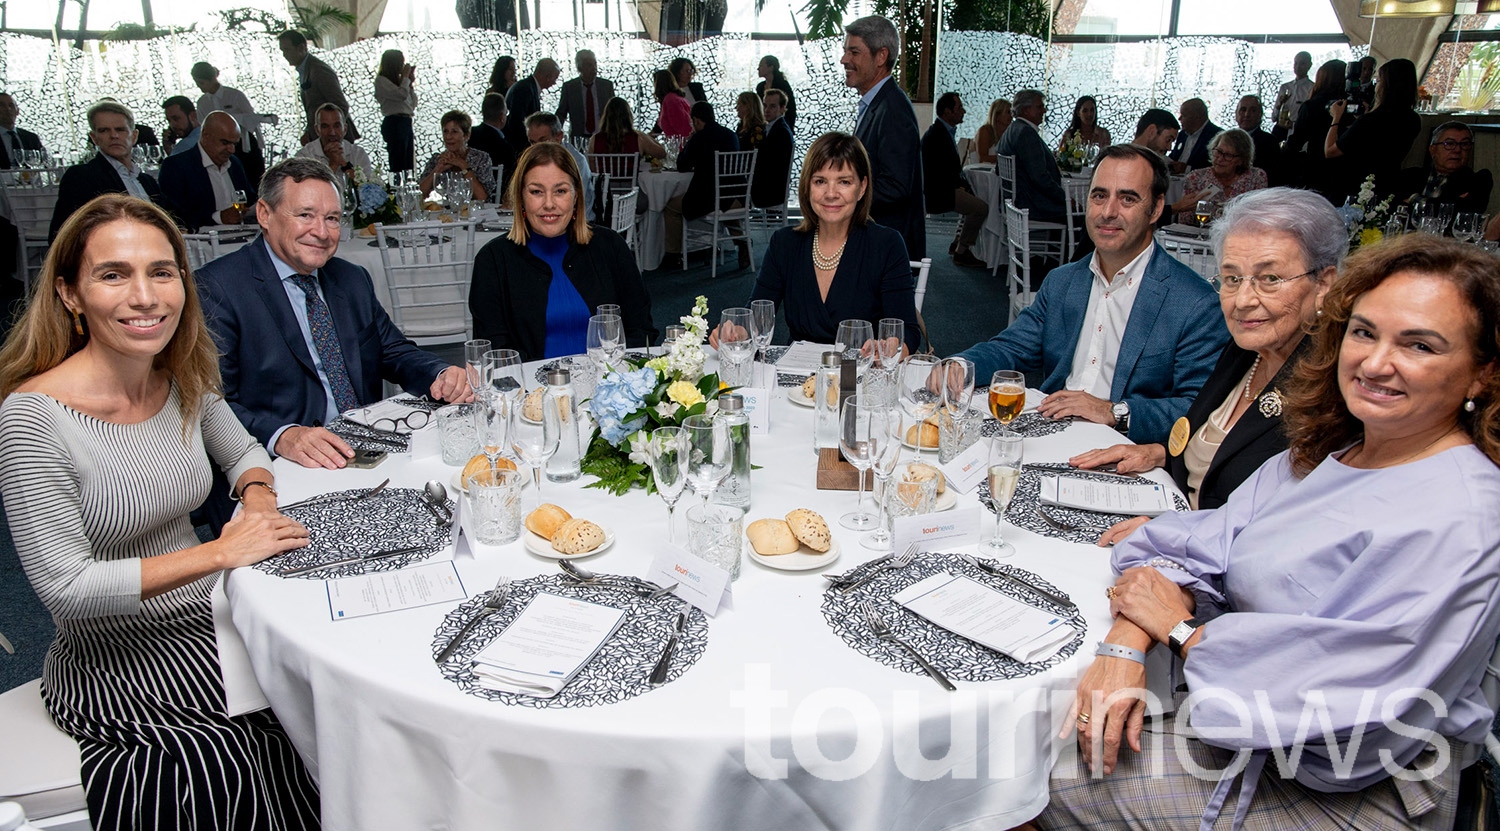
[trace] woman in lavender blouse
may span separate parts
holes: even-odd
[[[1032,822],[1039,828],[1184,828],[1201,816],[1201,828],[1453,828],[1459,770],[1474,760],[1495,715],[1480,686],[1500,632],[1500,435],[1500,264],[1476,248],[1423,235],[1408,235],[1358,252],[1327,295],[1311,348],[1288,389],[1286,424],[1290,450],[1269,460],[1217,510],[1165,515],[1146,524],[1113,551],[1118,580],[1107,590],[1116,621],[1079,685],[1075,714],[1082,756],[1098,776],[1053,774],[1050,806]],[[1144,652],[1159,643],[1179,654],[1188,694],[1175,714],[1143,727]]]

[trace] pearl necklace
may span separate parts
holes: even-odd
[[[847,237],[832,257],[826,257],[822,254],[818,232],[815,231],[813,243],[813,255],[815,267],[819,270],[830,271],[836,270],[848,241]]]
[[[1251,370],[1246,380],[1243,395],[1244,400],[1248,401],[1252,399],[1251,389],[1256,373],[1261,362],[1261,355],[1257,354]]]

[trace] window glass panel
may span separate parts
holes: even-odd
[[[1178,35],[1245,34],[1335,34],[1343,31],[1331,4],[1325,0],[1257,0],[1245,3],[1226,3],[1221,0],[1181,0],[1178,24]]]
[[[1054,34],[1103,35],[1163,35],[1168,32],[1171,9],[1170,0],[1074,0],[1064,0],[1057,13],[1054,24]]]

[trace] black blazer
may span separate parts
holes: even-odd
[[[922,161],[926,211],[930,214],[944,213],[954,210],[955,200],[955,190],[961,186],[962,168],[954,140],[950,136],[946,127],[939,119],[934,121],[922,138]]]
[[[751,191],[752,204],[757,207],[779,206],[788,200],[789,173],[794,151],[794,139],[785,117],[777,120],[766,133],[759,145]]]
[[[692,94],[694,102],[711,102],[707,95],[704,86],[699,82],[693,81],[688,84],[688,91]]]
[[[677,159],[678,172],[690,172],[694,174],[682,201],[682,214],[685,220],[693,220],[712,212],[715,192],[716,164],[715,153],[719,151],[731,152],[740,150],[737,135],[727,127],[717,123],[711,123],[692,135],[684,145]]]
[[[795,127],[796,110],[795,97],[790,84],[783,75],[779,75],[768,84],[770,88],[781,91],[786,96],[786,109],[784,117],[790,129]],[[756,95],[763,99],[768,86],[767,80],[760,80],[755,89]]]
[[[213,190],[199,149],[195,149],[168,157],[161,166],[161,187],[166,200],[174,206],[178,223],[192,232],[215,225],[212,215],[216,209]],[[247,209],[241,213],[248,215],[248,203],[255,201],[256,195],[238,158],[231,156],[229,160],[229,174],[235,189],[246,191]]]
[[[31,132],[21,128],[14,128],[23,150],[43,150],[44,148],[38,136]],[[0,139],[0,168],[10,169],[18,166],[10,157],[10,148],[5,140]]]
[[[62,224],[77,210],[97,196],[109,193],[128,193],[123,180],[104,154],[97,152],[92,160],[67,168],[59,185],[58,196],[49,230],[49,239],[55,239]],[[137,177],[152,201],[171,211],[172,207],[164,198],[157,181],[147,174],[142,173]]]
[[[197,283],[210,329],[219,348],[224,397],[249,432],[261,443],[267,443],[278,429],[287,425],[321,425],[326,415],[326,395],[286,293],[261,236],[243,247],[198,269]],[[398,330],[378,301],[368,271],[335,256],[319,270],[320,285],[330,311],[354,392],[362,406],[382,399],[381,381],[389,380],[415,395],[427,395],[435,378],[449,364],[417,347]]]
[[[1457,211],[1485,213],[1493,186],[1492,171],[1463,168],[1451,175],[1440,190],[1437,201],[1441,203],[1454,203]],[[1425,188],[1431,170],[1430,166],[1406,168],[1401,171],[1394,193],[1397,201],[1409,203],[1420,198]]]
[[[527,248],[503,236],[486,244],[476,255],[469,300],[475,338],[490,340],[495,348],[518,349],[524,361],[541,359],[545,352],[547,300],[552,276],[551,267]],[[650,298],[630,250],[621,237],[604,226],[592,225],[593,238],[588,245],[571,244],[563,260],[563,269],[590,309],[609,303],[619,304],[628,346],[644,347],[655,343],[657,334],[652,322]]]
[[[873,204],[870,217],[877,223],[896,230],[902,235],[910,259],[919,260],[925,257],[925,213],[922,201],[923,179],[920,132],[914,108],[892,76],[885,81],[857,125],[855,134],[869,154],[872,171]]]
[[[1288,443],[1283,431],[1281,416],[1265,416],[1257,401],[1251,405],[1230,430],[1214,456],[1201,482],[1197,505],[1200,510],[1214,509],[1223,505],[1234,490],[1254,473],[1265,461],[1287,449]],[[1226,346],[1211,374],[1187,412],[1191,436],[1199,430],[1214,410],[1223,404],[1228,396],[1243,394],[1242,380],[1255,359],[1255,353],[1240,348],[1231,340]],[[1265,387],[1265,391],[1278,390],[1284,397],[1292,372],[1310,347],[1310,339],[1305,337],[1277,374]],[[1181,491],[1187,492],[1188,473],[1183,455],[1172,456],[1168,453],[1166,468]]]
[[[486,123],[480,123],[472,128],[468,144],[470,148],[481,150],[489,155],[492,164],[503,165],[503,180],[498,183],[499,197],[494,201],[499,202],[503,198],[512,175],[516,168],[517,154],[503,133]]]
[[[825,300],[820,296],[813,264],[812,233],[784,227],[775,233],[769,244],[750,300],[772,299],[782,311],[792,339],[831,344],[843,319],[868,320],[874,327],[881,318],[899,318],[905,321],[905,341],[914,352],[919,346],[921,338],[914,299],[914,285],[908,257],[899,232],[872,222],[862,227],[851,226],[847,243]]]
[[[1222,128],[1209,121],[1203,128],[1188,158],[1182,159],[1182,153],[1186,136],[1181,131],[1168,154],[1169,160],[1185,162],[1190,171],[1210,166],[1211,162],[1209,155],[1208,147],[1213,137],[1222,132]]]
[[[1263,129],[1258,128],[1250,133],[1254,149],[1254,157],[1253,166],[1265,170],[1272,187],[1281,183],[1279,166],[1280,156],[1280,145],[1274,137]]]
[[[518,153],[525,150],[530,145],[524,121],[527,117],[541,110],[541,97],[539,85],[534,76],[528,76],[518,80],[506,93],[507,119],[503,132],[507,140]]]
[[[592,135],[586,131],[587,117],[585,90],[581,78],[574,78],[564,82],[561,90],[560,101],[556,114],[560,124],[568,122],[568,135],[573,138]],[[614,95],[614,87],[610,80],[596,77],[594,84],[595,130],[597,132],[604,106]]]

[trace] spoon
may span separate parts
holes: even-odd
[[[424,487],[424,502],[442,524],[451,526],[454,520],[454,514],[446,507],[447,495],[446,487],[440,482],[436,480],[429,480]]]

